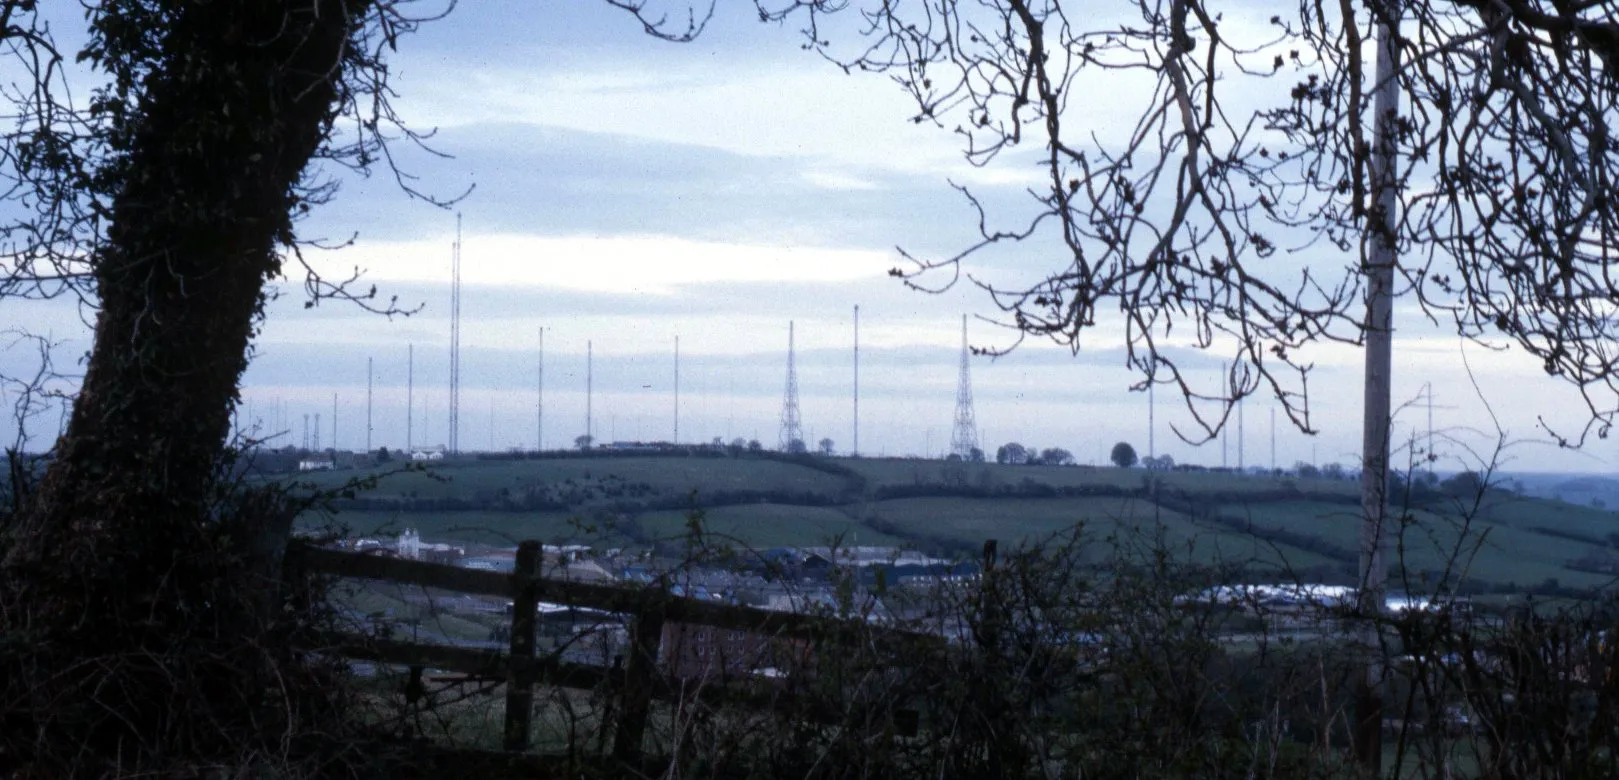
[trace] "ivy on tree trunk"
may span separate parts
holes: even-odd
[[[231,600],[209,590],[223,571],[215,491],[241,374],[264,301],[264,284],[280,270],[281,251],[290,245],[304,171],[327,138],[342,101],[356,34],[374,5],[368,0],[120,0],[102,5],[91,18],[96,33],[85,55],[113,76],[91,110],[115,112],[96,186],[105,196],[104,235],[91,262],[100,306],[82,388],[54,460],[15,525],[4,563],[9,629],[34,631],[34,641],[63,654],[63,684],[95,698],[118,744],[151,745],[177,719],[199,716],[158,697],[175,664],[156,660],[134,671],[96,659],[164,657],[191,641],[220,634],[233,618]],[[105,699],[97,668],[116,668],[119,701]],[[106,733],[85,724],[87,740]]]

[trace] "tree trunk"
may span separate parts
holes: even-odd
[[[117,174],[121,184],[112,204],[107,238],[96,260],[96,279],[101,301],[92,354],[68,430],[24,520],[28,542],[11,554],[9,563],[38,556],[71,562],[104,535],[136,531],[144,538],[172,524],[190,525],[206,519],[208,494],[226,435],[265,280],[279,270],[278,246],[291,238],[290,212],[299,202],[293,188],[331,125],[345,44],[368,3],[332,0],[289,6],[277,0],[237,0],[233,2],[179,3],[159,41],[164,53],[148,80]]]
[[[108,227],[94,264],[100,303],[92,352],[67,432],[16,528],[0,572],[7,591],[4,619],[13,630],[26,625],[76,673],[65,684],[92,696],[95,675],[115,675],[124,697],[139,706],[140,689],[106,663],[71,666],[77,660],[158,656],[229,623],[232,599],[211,590],[222,573],[215,488],[237,388],[262,302],[262,286],[280,267],[277,249],[291,240],[291,211],[300,204],[294,188],[327,134],[342,94],[346,49],[372,3],[367,0],[212,0],[174,0],[136,11],[113,3],[98,22],[142,87],[125,108],[132,114],[110,137]],[[138,732],[162,728],[120,711],[116,719]],[[98,706],[115,709],[120,702],[97,699]]]

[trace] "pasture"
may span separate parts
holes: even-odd
[[[336,518],[358,534],[384,535],[415,527],[427,539],[508,545],[521,538],[632,547],[683,536],[689,511],[701,510],[714,537],[752,548],[845,544],[941,547],[967,552],[991,537],[1008,544],[1041,542],[1084,522],[1089,539],[1119,538],[1138,546],[1160,544],[1177,556],[1205,563],[1245,562],[1257,569],[1283,568],[1346,575],[1357,565],[1360,524],[1354,481],[1208,472],[1146,472],[1138,468],[1029,466],[893,459],[833,459],[798,462],[770,457],[645,456],[449,461],[420,472],[389,475]],[[1619,537],[1619,513],[1491,490],[1480,504],[1431,496],[1396,529],[1391,564],[1408,572],[1413,586],[1447,571],[1490,585],[1597,587],[1608,584],[1610,576],[1569,567],[1582,557],[1607,555]],[[360,474],[340,471],[312,475],[307,481],[330,488]],[[519,498],[543,496],[544,509],[520,508]],[[1157,481],[1157,502],[1147,497],[1149,479]],[[903,498],[882,498],[885,489],[903,489]],[[1075,494],[1099,488],[1121,495]]]

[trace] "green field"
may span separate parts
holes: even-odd
[[[1058,488],[1092,486],[1140,487],[1149,474],[1146,470],[1083,466],[1015,466],[990,463],[965,463],[931,460],[882,459],[853,459],[839,461],[864,477],[873,489],[883,486],[946,482],[957,478],[968,484],[1015,485],[1026,479]],[[1290,483],[1303,492],[1336,494],[1351,497],[1358,495],[1358,483],[1344,480],[1280,478],[1205,472],[1168,472],[1151,474],[1168,488],[1194,494],[1275,492]]]
[[[837,538],[843,545],[913,545],[967,554],[992,537],[1006,544],[1041,542],[1085,522],[1088,540],[1117,538],[1138,546],[1160,543],[1179,557],[1204,562],[1248,561],[1328,573],[1354,571],[1361,526],[1354,482],[1194,472],[1148,473],[1140,469],[1008,465],[890,459],[836,459],[798,462],[762,457],[637,456],[522,460],[463,460],[433,465],[428,473],[394,474],[360,497],[371,503],[342,510],[335,518],[358,534],[383,535],[414,527],[426,538],[509,545],[523,538],[631,547],[682,536],[691,510],[700,509],[714,538],[754,548],[825,545]],[[1444,570],[1490,584],[1605,586],[1611,577],[1568,567],[1577,558],[1606,555],[1619,531],[1619,513],[1491,491],[1478,508],[1445,499],[1429,500],[1397,534],[1391,565],[1405,567],[1414,580]],[[337,486],[358,472],[331,472],[310,478],[319,485]],[[1149,478],[1156,479],[1163,506],[1142,496]],[[519,499],[543,495],[545,509],[524,509]],[[1097,490],[1129,491],[1131,496],[1094,495]]]
[[[1606,585],[1612,577],[1567,569],[1566,562],[1583,554],[1587,546],[1574,541],[1530,530],[1536,525],[1553,525],[1598,535],[1619,529],[1619,522],[1613,515],[1545,501],[1509,499],[1480,510],[1478,517],[1468,520],[1459,507],[1441,505],[1431,510],[1412,511],[1409,523],[1390,529],[1390,569],[1408,571],[1419,583],[1423,572],[1451,571],[1454,576],[1531,586],[1552,578],[1567,586],[1586,587]],[[1227,504],[1220,507],[1221,514],[1243,518],[1259,529],[1280,529],[1309,534],[1348,550],[1357,549],[1361,532],[1359,507],[1319,502],[1293,501],[1251,505]]]
[[[890,500],[875,504],[875,515],[917,537],[941,537],[978,545],[990,538],[1012,543],[1034,543],[1063,535],[1083,522],[1085,539],[1103,543],[1111,538],[1134,545],[1161,543],[1192,560],[1205,563],[1255,561],[1298,568],[1329,564],[1333,561],[1323,556],[1286,545],[1269,545],[1251,537],[1162,508],[1146,500],[1129,498],[968,499],[940,497]]]
[[[371,511],[349,510],[338,512],[332,519],[351,534],[359,536],[395,536],[407,527],[415,529],[428,541],[451,540],[508,546],[526,539],[537,539],[547,543],[588,542],[603,538],[612,538],[612,534],[592,533],[569,513],[553,512],[509,512],[482,510],[446,512],[401,510]],[[310,527],[324,521],[306,517],[304,525]]]
[[[684,496],[695,490],[700,501],[703,494],[724,491],[785,491],[833,497],[847,484],[843,478],[797,465],[773,460],[682,457],[599,458],[518,460],[453,460],[433,463],[426,471],[399,472],[403,464],[385,464],[369,471],[318,472],[298,478],[320,487],[335,487],[350,479],[368,474],[382,475],[378,487],[365,495],[377,499],[494,498],[501,490],[514,491],[530,487],[552,487],[571,484],[599,489],[605,484],[643,487],[657,495]]]
[[[736,540],[738,544],[753,548],[828,546],[835,540],[841,546],[900,546],[907,539],[880,532],[859,522],[843,511],[834,508],[767,504],[720,507],[704,511],[703,528],[714,535]],[[645,531],[662,538],[676,537],[685,532],[688,520],[685,513],[662,511],[641,515],[639,519]]]

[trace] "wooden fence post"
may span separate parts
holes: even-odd
[[[664,625],[663,611],[660,605],[647,605],[637,612],[630,626],[629,645],[621,697],[620,716],[614,742],[614,758],[624,762],[633,762],[639,760],[654,684]]]
[[[508,667],[504,733],[504,748],[509,751],[522,751],[528,749],[531,731],[536,638],[537,585],[541,550],[539,541],[528,540],[521,543],[517,551],[513,578],[515,582]]]
[[[297,540],[291,540],[288,545],[282,558],[283,599],[294,611],[300,614],[307,612],[310,607],[310,575],[306,563],[307,559],[304,553],[307,548],[304,542]]]

